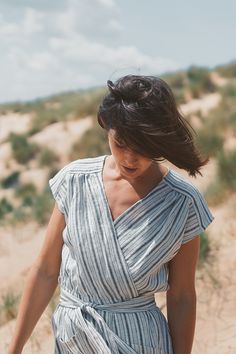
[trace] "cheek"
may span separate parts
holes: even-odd
[[[148,160],[145,159],[145,160],[140,161],[140,163],[142,167],[143,171],[144,171],[151,167],[152,163],[152,161]]]
[[[110,149],[112,154],[117,158],[120,158],[118,157],[122,156],[122,150],[116,147],[115,144],[114,144],[111,142],[109,142]]]
[[[115,156],[117,160],[122,160],[124,155],[123,151],[122,150],[115,147],[113,147],[113,151],[112,151]]]

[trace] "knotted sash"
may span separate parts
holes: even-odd
[[[111,354],[120,354],[118,347],[124,352],[128,354],[137,354],[135,350],[126,343],[111,330],[103,318],[96,310],[101,310],[122,313],[135,312],[139,312],[157,309],[155,301],[154,294],[150,293],[127,300],[123,302],[119,302],[104,304],[98,304],[91,302],[85,302],[73,295],[65,289],[61,288],[59,305],[70,308],[80,308],[81,313],[80,324],[79,323],[80,329],[84,332],[87,343],[84,343],[84,348],[94,348],[94,353]],[[83,313],[89,314],[96,322],[101,330],[101,334],[96,331],[95,327],[88,325],[88,321],[84,320]],[[72,352],[76,353],[74,350],[76,346],[76,334],[74,337],[75,342],[69,340],[67,345]],[[77,341],[80,341],[79,337]],[[83,340],[81,336],[81,341]],[[106,344],[109,343],[109,346]]]

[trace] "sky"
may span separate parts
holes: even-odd
[[[224,64],[236,59],[235,43],[236,29],[235,15],[236,11],[236,0],[200,0],[196,1],[190,0],[166,1],[154,0],[11,0],[6,1],[0,0],[0,103],[18,101],[27,101],[56,93],[98,86],[104,86],[109,79],[115,81],[118,77],[129,74],[159,75],[164,73],[187,68],[192,65],[197,65],[212,68],[217,65]]]

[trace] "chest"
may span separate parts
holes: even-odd
[[[110,210],[113,220],[115,220],[131,208],[135,204],[147,194],[147,188],[143,188],[143,186],[135,187],[135,188],[131,185],[126,182],[122,182],[116,183],[112,181],[108,181],[104,180],[104,189],[108,206]]]

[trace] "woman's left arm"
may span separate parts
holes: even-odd
[[[167,315],[168,323],[172,340],[173,350],[173,354],[191,354],[195,328],[196,316],[196,303],[197,303],[195,287],[195,274],[200,248],[200,236],[192,238],[192,240],[183,244],[177,254],[169,262],[169,276],[168,281],[170,287],[166,294],[167,306]]]

